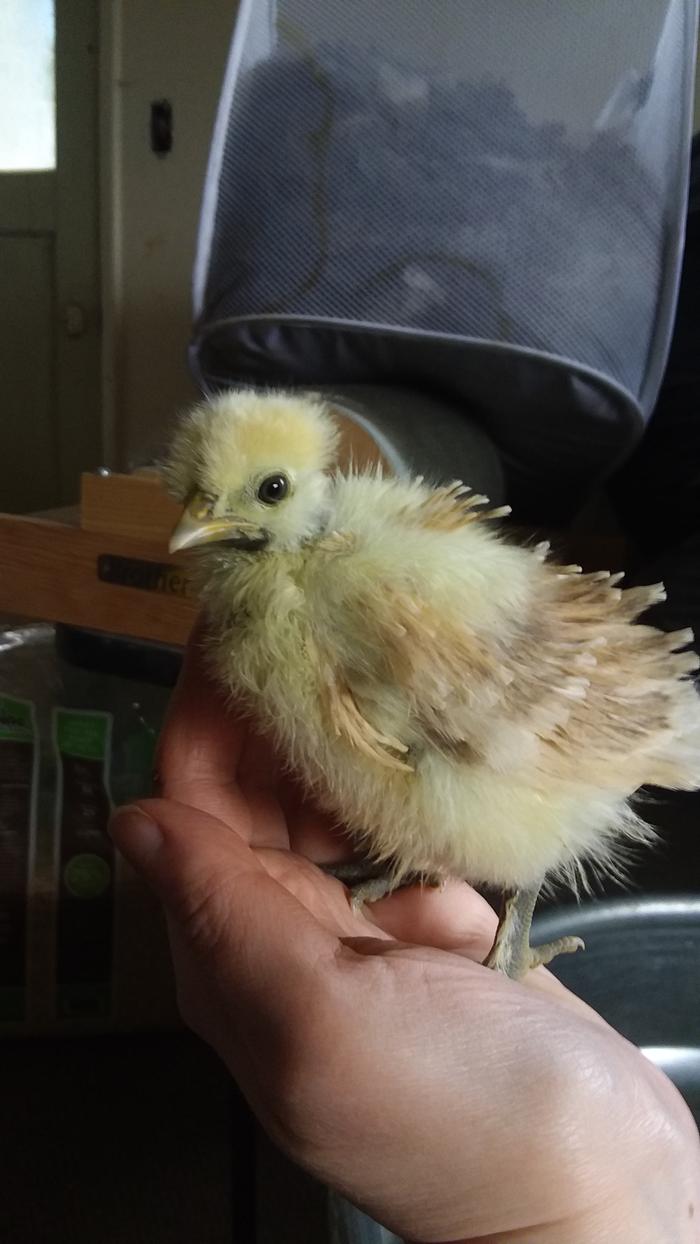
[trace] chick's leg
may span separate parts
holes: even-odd
[[[528,970],[542,964],[548,964],[557,954],[574,952],[585,945],[580,937],[567,936],[547,944],[535,947],[530,946],[530,930],[539,887],[527,889],[520,889],[504,897],[499,924],[493,947],[484,961],[484,965],[501,972],[513,979],[520,979],[525,976]]]
[[[443,884],[442,879],[422,874],[412,874],[397,882],[395,875],[388,868],[386,863],[373,864],[366,860],[335,864],[321,865],[322,870],[347,886],[351,893],[351,905],[355,911],[359,911],[365,902],[374,902],[397,890],[416,883],[439,887]]]

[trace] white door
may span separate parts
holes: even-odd
[[[100,391],[100,329],[97,166],[97,7],[95,0],[0,0],[0,510],[17,512],[37,510],[77,500],[80,470],[99,465],[101,446]]]

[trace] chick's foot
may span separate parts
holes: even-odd
[[[539,890],[538,886],[531,889],[521,889],[504,898],[499,925],[492,949],[483,964],[516,980],[522,979],[530,969],[548,963],[559,954],[572,953],[584,947],[583,939],[573,936],[567,936],[537,947],[531,947],[529,939],[533,914]]]
[[[358,861],[321,865],[322,871],[340,881],[350,890],[351,904],[354,911],[360,911],[365,902],[374,902],[400,889],[416,884],[426,885],[432,888],[442,888],[445,880],[436,876],[419,873],[407,875],[397,882],[395,874],[387,868],[386,862],[374,864],[365,860]]]

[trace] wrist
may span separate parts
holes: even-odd
[[[649,1064],[649,1074],[639,1087],[638,1116],[631,1126],[627,1153],[620,1152],[611,1193],[610,1166],[600,1170],[600,1187],[608,1189],[601,1198],[569,1217],[486,1235],[460,1232],[439,1241],[423,1236],[409,1244],[599,1244],[602,1240],[610,1244],[689,1244],[700,1244],[700,1138],[692,1116],[677,1090],[665,1076]],[[571,1189],[572,1202],[576,1200],[576,1188]],[[593,1172],[589,1170],[585,1177],[588,1182]],[[597,1155],[591,1154],[593,1166]]]

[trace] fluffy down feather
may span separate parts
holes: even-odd
[[[700,785],[700,701],[689,675],[698,666],[689,630],[667,635],[634,620],[664,593],[660,586],[621,591],[618,577],[552,564],[546,547],[524,548],[505,541],[491,520],[502,515],[461,485],[434,489],[422,482],[383,478],[379,472],[328,474],[336,433],[321,404],[306,398],[231,393],[198,410],[175,441],[167,475],[182,498],[195,490],[209,494],[217,513],[230,512],[266,524],[266,551],[247,554],[218,543],[201,551],[196,577],[211,625],[210,653],[217,675],[236,699],[246,701],[317,797],[376,859],[389,861],[397,876],[425,872],[510,888],[530,887],[560,875],[574,883],[584,864],[615,870],[628,847],[652,836],[628,801],[643,784],[690,790]],[[251,485],[271,467],[287,470],[292,495],[271,513],[262,514]]]

